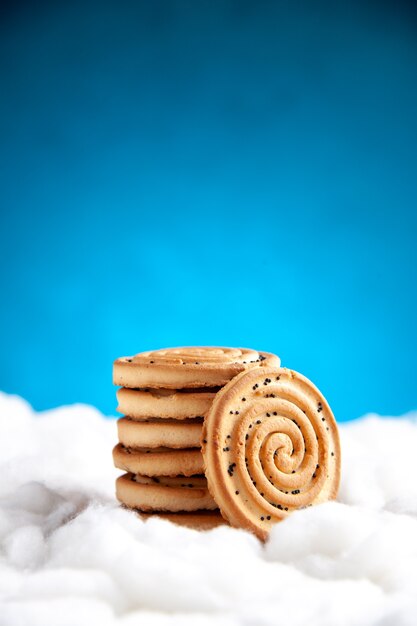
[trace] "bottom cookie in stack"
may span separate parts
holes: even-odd
[[[190,477],[178,476],[174,477],[156,476],[149,477],[139,474],[126,473],[118,478],[116,482],[116,494],[119,501],[129,508],[137,510],[140,515],[147,518],[155,514],[178,524],[200,529],[208,529],[225,523],[218,509],[207,488],[207,482],[203,474]]]
[[[135,420],[124,416],[118,422],[119,443],[113,450],[114,466],[127,472],[116,480],[116,495],[119,501],[128,508],[134,509],[146,519],[152,515],[157,515],[178,524],[201,530],[209,529],[225,523],[216,504],[208,491],[204,470],[200,444],[202,425],[202,417],[184,420],[160,419]]]

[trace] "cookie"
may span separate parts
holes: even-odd
[[[209,347],[188,347],[186,348],[174,348],[140,353],[134,356],[118,358],[114,363],[113,374],[113,381],[115,385],[132,388],[165,388],[174,389],[212,387],[222,386],[242,371],[261,366],[280,366],[280,359],[273,354],[246,349]]]
[[[201,450],[197,448],[176,450],[167,448],[139,449],[134,450],[130,448],[126,448],[121,444],[117,444],[113,450],[113,458],[115,467],[130,473],[148,476],[192,476],[198,474],[203,474],[204,470]]]
[[[202,418],[197,418],[186,420],[158,419],[154,418],[147,420],[133,420],[125,417],[118,420],[117,426],[118,430],[119,441],[127,447],[136,448],[153,448],[157,447],[180,448],[197,448],[201,446],[201,439],[203,423]]]
[[[202,477],[192,477],[184,479],[184,477],[168,477],[152,478],[128,473],[119,477],[116,481],[116,496],[121,503],[130,508],[140,509],[142,511],[163,511],[176,512],[181,511],[214,510],[218,508],[215,502],[208,491],[206,479]]]
[[[209,489],[224,516],[233,526],[246,528],[262,539],[266,538],[272,525],[295,510],[335,498],[339,487],[341,454],[337,426],[329,405],[318,389],[304,376],[286,368],[259,368],[240,374],[219,391],[205,419],[202,450]]]
[[[222,525],[227,525],[226,521],[222,516],[219,511],[198,511],[194,512],[162,513],[146,513],[138,512],[139,516],[144,520],[157,517],[171,522],[175,524],[187,527],[195,530],[204,531],[212,529]]]
[[[118,405],[117,411],[125,415],[136,418],[142,418],[151,417],[183,419],[193,417],[204,416],[210,407],[218,389],[208,391],[203,389],[187,390],[180,391],[169,389],[140,390],[125,388],[120,388],[117,392]]]

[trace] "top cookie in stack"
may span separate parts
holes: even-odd
[[[197,347],[160,350],[120,358],[115,361],[113,383],[122,387],[117,393],[118,411],[125,415],[118,422],[119,443],[115,448],[113,454],[115,466],[127,472],[117,480],[116,492],[119,500],[127,506],[143,512],[164,512],[171,519],[199,528],[209,527],[222,521],[216,504],[208,492],[201,450],[201,439],[204,417],[210,408],[217,392],[239,373],[254,368],[268,366],[280,367],[280,360],[276,355],[245,349]]]

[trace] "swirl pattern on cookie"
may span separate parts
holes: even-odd
[[[204,470],[203,459],[200,449],[194,448],[177,450],[164,447],[133,449],[117,444],[113,450],[113,458],[115,467],[130,473],[143,475],[152,477],[159,476],[192,476],[198,474],[203,474]]]
[[[224,517],[234,526],[251,530],[263,540],[267,537],[272,524],[282,519],[294,510],[335,498],[340,480],[340,447],[337,426],[329,405],[318,389],[306,378],[297,372],[284,368],[263,368],[242,373],[224,387],[217,395],[204,423],[202,449],[208,486]]]
[[[167,511],[171,512],[186,511],[194,511],[203,509],[214,510],[218,508],[207,488],[207,483],[205,477],[155,477],[151,478],[136,474],[127,473],[116,479],[116,498],[126,506],[144,511]]]
[[[118,358],[114,363],[113,374],[113,381],[115,385],[132,388],[165,388],[172,389],[216,387],[225,385],[228,381],[241,372],[258,366],[280,366],[280,359],[275,355],[264,352],[258,352],[250,349],[217,347],[186,347],[165,349],[140,353],[134,356]]]
[[[138,448],[142,448],[146,447],[153,448],[157,447],[180,448],[199,448],[201,445],[201,439],[203,424],[202,418],[198,419],[181,420],[161,419],[152,418],[148,420],[136,421],[125,417],[118,420],[117,424],[119,441],[127,447]]]

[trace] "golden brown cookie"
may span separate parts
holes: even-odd
[[[150,519],[156,517],[167,520],[175,524],[187,527],[195,530],[204,531],[209,530],[222,525],[227,525],[226,521],[218,510],[211,511],[182,512],[174,513],[147,513],[137,512],[142,519]]]
[[[204,423],[202,449],[208,486],[223,515],[233,526],[246,528],[265,540],[272,525],[297,509],[335,498],[339,487],[341,454],[337,426],[329,405],[316,387],[304,376],[286,368],[263,368],[241,373],[218,392]]]
[[[280,366],[280,359],[273,354],[246,349],[211,347],[188,347],[184,348],[173,348],[140,353],[134,356],[118,358],[114,363],[113,374],[113,381],[115,385],[133,388],[165,388],[174,389],[212,387],[222,386],[239,373],[252,368],[262,366]]]
[[[192,476],[198,474],[203,474],[204,470],[203,463],[203,457],[199,448],[183,449],[178,450],[166,448],[136,449],[126,448],[122,444],[118,444],[113,450],[113,458],[115,466],[120,469],[135,474],[141,474],[147,476]]]
[[[130,508],[140,509],[142,511],[165,511],[176,512],[181,511],[214,510],[218,508],[208,491],[206,479],[202,477],[168,477],[152,478],[128,473],[119,477],[116,481],[116,496],[121,503]]]
[[[118,405],[117,410],[120,413],[135,418],[147,418],[151,417],[160,418],[167,418],[184,419],[193,417],[204,416],[210,407],[215,396],[216,391],[200,389],[179,391],[170,389],[141,390],[125,388],[120,388],[117,392]]]
[[[192,448],[201,446],[201,438],[203,423],[202,418],[194,418],[187,420],[158,419],[154,418],[147,420],[133,420],[125,417],[117,421],[119,441],[127,447],[136,448],[153,448],[157,447],[180,448]]]

